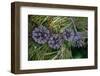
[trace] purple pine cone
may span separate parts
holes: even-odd
[[[70,29],[65,29],[63,32],[63,38],[68,41],[72,41],[74,34],[74,32]]]
[[[73,42],[72,40],[73,44],[71,44],[75,47],[79,47],[78,48],[83,46],[84,44],[84,43],[80,34],[81,33],[75,33],[74,35]]]
[[[60,35],[56,34],[52,34],[50,37],[49,41],[48,42],[49,47],[50,47],[54,49],[59,49],[61,47],[62,43],[62,39]]]
[[[34,40],[36,42],[40,44],[43,44],[47,42],[49,38],[49,30],[44,26],[41,25],[37,27],[32,31],[32,37]]]

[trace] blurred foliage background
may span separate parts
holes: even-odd
[[[61,48],[59,49],[53,49],[49,47],[47,43],[42,45],[39,44],[35,42],[32,38],[32,30],[36,27],[41,25],[45,26],[51,31],[54,33],[58,33],[62,32],[64,28],[71,27],[71,28],[73,27],[72,22],[70,19],[70,17],[64,16],[50,16],[34,15],[28,15],[28,60],[49,60],[64,59],[68,59],[87,58],[88,56],[88,51],[87,49],[88,45],[87,41],[88,42],[87,34],[88,26],[87,27],[88,23],[88,18],[86,17],[72,17],[75,24],[75,26],[78,32],[82,32],[84,37],[85,37],[85,44],[84,46],[79,48],[75,47],[73,47],[66,41],[65,40]]]

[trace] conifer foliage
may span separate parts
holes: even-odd
[[[63,59],[70,59],[83,58],[87,58],[88,52],[87,47],[88,49],[88,37],[87,35],[88,29],[87,30],[88,25],[88,18],[86,17],[79,17],[63,16],[50,16],[34,15],[29,15],[28,18],[28,59],[29,61],[36,60],[50,60],[54,59],[52,60]]]

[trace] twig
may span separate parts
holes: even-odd
[[[69,28],[71,26],[72,22],[71,22],[66,26],[65,27],[65,28]]]
[[[57,55],[52,58],[52,60],[55,60],[57,58],[61,51],[58,51]]]
[[[56,53],[58,52],[53,52],[49,53],[44,54],[46,55],[51,55]]]
[[[77,32],[76,26],[74,21],[72,17],[70,17],[71,21],[72,21],[75,32]]]

